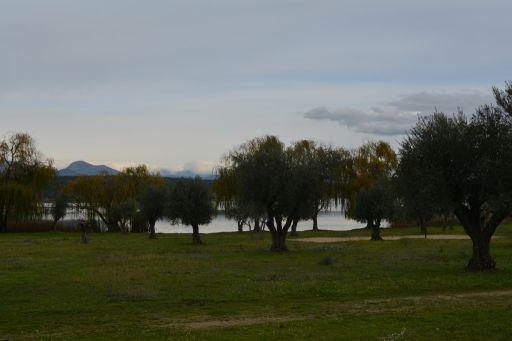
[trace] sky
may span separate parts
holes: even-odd
[[[0,0],[0,134],[4,137],[16,132],[27,132],[35,139],[39,150],[61,169],[77,159],[118,168],[143,163],[153,168],[209,172],[224,154],[251,138],[267,134],[278,135],[286,144],[305,138],[350,149],[371,140],[389,141],[395,149],[420,115],[427,115],[435,110],[452,113],[460,107],[469,115],[479,105],[492,102],[492,86],[503,87],[512,77],[512,46],[510,42],[512,2],[503,0],[353,1],[218,0],[214,1],[131,0],[87,1],[50,0]]]

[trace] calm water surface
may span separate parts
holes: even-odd
[[[342,231],[350,230],[366,226],[353,220],[346,219],[339,210],[332,212],[320,212],[318,218],[318,229]],[[201,233],[232,232],[237,231],[237,226],[236,221],[227,219],[223,213],[218,213],[209,225],[203,225],[199,227]],[[175,225],[171,225],[168,221],[162,220],[157,222],[156,227],[156,231],[160,233],[191,233],[191,226]],[[299,222],[297,230],[301,231],[306,230],[311,230],[313,224],[312,220]],[[247,230],[246,226],[243,230]]]

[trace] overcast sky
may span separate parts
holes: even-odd
[[[491,101],[491,87],[512,79],[512,46],[510,42],[512,2],[487,0],[413,1],[276,1],[230,1],[104,0],[98,1],[0,0],[0,131],[2,135],[22,131],[30,133],[45,156],[53,158],[59,168],[79,159],[116,166],[145,163],[153,167],[207,171],[226,152],[248,139],[265,134],[277,134],[286,144],[305,137],[350,148],[372,139],[384,139],[397,147],[404,134],[416,121],[417,115],[439,111],[452,112],[461,107],[469,114],[480,104]]]

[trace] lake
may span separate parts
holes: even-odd
[[[334,211],[330,212],[321,212],[318,216],[318,228],[324,230],[328,230],[345,231],[364,227],[365,225],[349,219],[345,218],[340,211]],[[201,233],[234,232],[238,230],[236,221],[227,219],[223,212],[219,212],[209,225],[203,225],[199,227]],[[157,222],[156,227],[156,231],[159,233],[191,233],[191,226],[175,225],[171,225],[168,221],[162,220]],[[297,229],[298,231],[311,230],[313,224],[312,220],[299,222]],[[244,232],[248,228],[244,226]]]

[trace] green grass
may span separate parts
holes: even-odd
[[[494,272],[470,273],[463,269],[472,252],[469,240],[404,240],[377,242],[357,241],[328,244],[303,243],[289,239],[290,252],[281,255],[269,252],[270,242],[268,234],[262,240],[254,233],[225,233],[202,235],[204,246],[190,245],[191,235],[159,235],[157,240],[149,240],[143,234],[91,234],[91,244],[79,244],[79,234],[64,233],[0,234],[0,339],[151,339],[218,340],[263,339],[430,340],[510,340],[512,330],[512,225],[498,228],[500,238],[492,241],[492,251],[499,268]],[[301,232],[299,237],[369,235],[369,231],[359,230],[348,232]],[[384,229],[382,236],[419,234],[419,228]],[[462,228],[449,229],[431,228],[428,233],[461,234]],[[505,290],[510,291],[489,295],[477,294]]]

